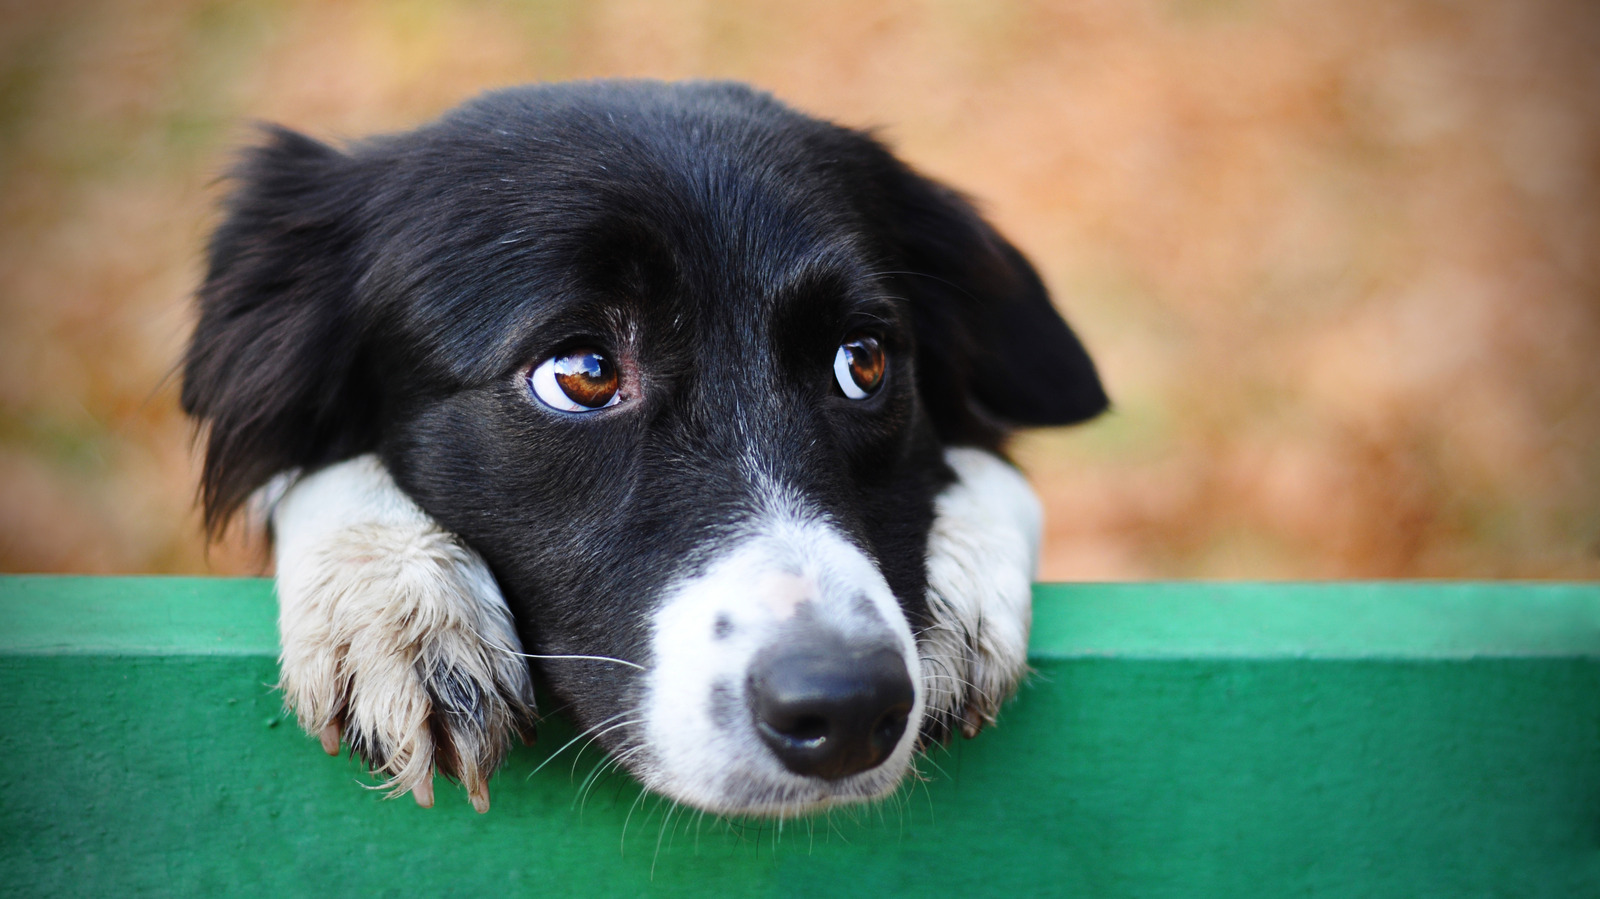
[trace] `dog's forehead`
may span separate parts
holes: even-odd
[[[445,123],[415,137],[409,153],[423,160],[405,171],[434,197],[423,213],[405,216],[369,285],[407,299],[401,312],[411,332],[439,349],[436,355],[461,382],[481,382],[525,361],[528,337],[575,318],[605,325],[618,307],[632,307],[708,338],[707,328],[724,327],[730,337],[756,337],[785,310],[804,319],[873,299],[874,244],[848,162],[839,152],[819,160],[814,141],[851,145],[850,133],[796,114],[763,107],[735,110],[667,107],[619,117],[598,116],[596,110],[510,111],[499,117]]]

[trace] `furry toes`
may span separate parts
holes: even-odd
[[[993,454],[972,448],[951,448],[944,456],[958,478],[936,500],[936,519],[929,536],[928,595],[930,621],[917,637],[928,696],[923,742],[945,742],[958,730],[969,739],[994,720],[1002,703],[1014,692],[1027,669],[1026,654],[1031,618],[1031,585],[1043,515],[1030,487],[1017,470]]]
[[[280,687],[304,730],[318,736],[324,750],[336,755],[341,739],[378,774],[385,776],[391,797],[411,792],[420,806],[432,806],[434,770],[463,785],[478,812],[489,808],[488,779],[503,759],[513,736],[531,739],[536,721],[531,680],[509,612],[483,560],[412,507],[383,471],[356,460],[323,471],[290,487],[273,513],[278,529],[278,582],[282,647]]]

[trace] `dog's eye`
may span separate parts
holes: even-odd
[[[866,335],[854,335],[839,346],[834,359],[833,368],[837,384],[845,396],[853,400],[864,399],[876,391],[883,381],[886,363],[884,351],[877,338]]]
[[[532,393],[544,404],[562,412],[588,412],[611,406],[619,402],[619,378],[615,367],[607,357],[597,350],[581,348],[546,359],[530,372],[527,379]]]

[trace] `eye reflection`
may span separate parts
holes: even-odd
[[[846,397],[853,400],[864,399],[873,394],[882,384],[886,367],[886,357],[879,340],[869,335],[853,335],[840,345],[834,358],[833,369],[837,385]]]
[[[619,377],[615,366],[605,354],[592,348],[580,348],[545,359],[528,374],[529,389],[542,403],[558,411],[578,413],[593,411],[615,405],[619,400]]]

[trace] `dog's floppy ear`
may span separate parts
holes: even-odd
[[[961,195],[894,162],[886,176],[888,224],[898,259],[897,287],[911,302],[919,350],[918,375],[922,396],[943,439],[993,446],[1010,426],[1066,425],[1090,419],[1108,408],[1108,400],[1095,367],[1080,341],[1054,308],[1037,273],[1024,256],[989,225]]]
[[[279,472],[323,464],[367,449],[375,440],[374,397],[362,383],[360,333],[354,303],[360,271],[358,213],[363,189],[352,157],[286,129],[268,128],[264,144],[248,152],[232,175],[235,187],[225,206],[226,217],[209,244],[207,275],[198,293],[199,318],[184,361],[182,407],[207,430],[201,490],[207,530],[215,534],[249,494]]]

